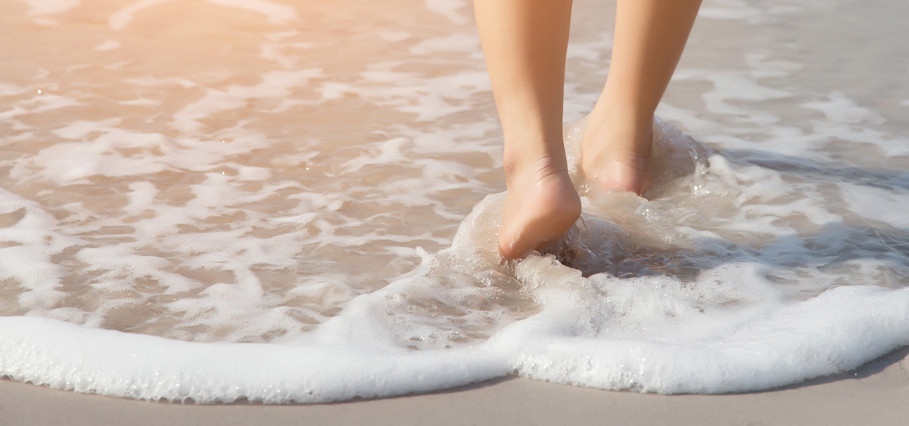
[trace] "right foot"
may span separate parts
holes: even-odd
[[[647,184],[647,170],[651,155],[652,145],[652,118],[638,125],[615,125],[592,115],[588,122],[582,141],[582,150],[581,167],[588,185],[595,185],[600,188],[611,191],[628,191],[642,195]]]
[[[580,199],[571,181],[566,167],[556,167],[550,158],[544,158],[526,167],[514,167],[506,169],[508,188],[503,211],[502,224],[499,234],[499,252],[507,259],[518,258],[533,250],[541,250],[558,239],[574,225],[581,213]]]

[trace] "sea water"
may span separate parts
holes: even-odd
[[[576,170],[584,121],[608,74],[614,2],[577,1],[566,81],[566,148],[585,211],[575,227],[553,247],[517,262],[501,263],[494,247],[505,186],[501,166],[501,133],[469,3],[459,0],[315,1],[257,0],[20,0],[0,4],[0,337],[0,375],[57,388],[132,398],[198,401],[318,402],[423,392],[509,375],[605,389],[668,393],[721,393],[766,389],[852,369],[909,342],[909,47],[904,23],[909,7],[905,1],[852,2],[705,0],[687,51],[658,112],[651,185],[643,197],[588,189]]]

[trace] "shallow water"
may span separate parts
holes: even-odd
[[[500,130],[470,7],[458,0],[295,2],[260,0],[137,1],[14,1],[0,5],[0,51],[9,52],[0,65],[0,291],[0,368],[6,376],[67,389],[150,399],[321,401],[421,392],[509,374],[602,388],[662,392],[724,392],[763,389],[850,369],[909,342],[909,101],[906,2],[882,1],[875,8],[849,1],[706,1],[686,52],[658,114],[654,184],[642,198],[624,194],[587,193],[583,219],[556,247],[517,264],[500,265],[493,248],[504,186]],[[577,159],[576,142],[608,71],[613,4],[580,0],[575,7],[566,88],[566,149]]]

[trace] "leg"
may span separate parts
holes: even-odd
[[[570,20],[571,0],[475,0],[476,19],[504,135],[504,163],[507,191],[499,237],[499,251],[505,258],[517,258],[532,250],[542,248],[560,237],[575,223],[581,212],[580,200],[569,178],[562,138],[562,112],[566,53]]]
[[[678,62],[702,0],[618,0],[614,41],[610,71],[602,94],[591,114],[582,144],[583,157],[580,165],[590,185],[597,184],[604,189],[643,192],[645,175],[651,152],[654,112],[666,88]]]

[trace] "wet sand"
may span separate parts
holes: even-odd
[[[612,425],[645,424],[702,425],[707,424],[740,425],[853,425],[858,424],[909,425],[909,410],[905,409],[909,396],[909,348],[903,348],[868,364],[856,371],[819,379],[773,391],[727,395],[659,395],[603,391],[516,378],[507,378],[429,394],[332,404],[270,406],[255,404],[207,405],[147,402],[73,393],[0,379],[0,424],[30,426],[67,424],[72,426],[125,424],[142,425],[312,424],[431,425],[530,425],[535,424]]]

